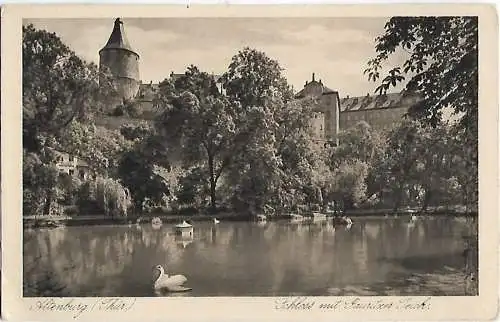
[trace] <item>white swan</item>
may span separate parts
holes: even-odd
[[[219,222],[221,221],[216,218],[213,219],[214,224],[216,224],[221,223]]]
[[[193,288],[189,288],[182,286],[188,279],[183,275],[178,275],[170,276],[167,274],[165,274],[164,268],[160,265],[156,265],[155,269],[159,270],[160,274],[154,283],[154,289],[158,291],[159,290],[166,290],[172,292],[182,292],[191,290]]]

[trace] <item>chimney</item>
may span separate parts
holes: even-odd
[[[308,84],[308,81],[306,79],[305,86],[309,85]]]
[[[349,99],[349,95],[348,96],[347,94],[346,99]]]
[[[316,81],[315,80],[315,73],[312,73],[312,82]]]
[[[320,78],[319,82],[322,86],[323,85],[322,80]]]

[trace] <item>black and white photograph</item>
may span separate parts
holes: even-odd
[[[385,17],[279,18],[178,18],[24,19],[22,28],[23,160],[23,293],[24,297],[153,296],[225,296],[478,295],[478,18],[457,16],[389,16]]]
[[[170,312],[186,319],[208,313],[194,304],[209,300],[217,314],[241,314],[266,310],[296,314],[317,311],[322,318],[344,311],[356,314],[371,310],[380,318],[385,313],[440,314],[439,299],[460,303],[484,301],[484,309],[471,304],[468,314],[492,314],[498,265],[497,224],[498,96],[497,83],[495,51],[484,50],[488,39],[498,47],[498,32],[487,34],[497,22],[485,7],[465,9],[405,10],[378,6],[326,7],[322,14],[282,10],[230,9],[219,15],[187,7],[188,14],[170,9],[106,7],[92,15],[90,8],[53,5],[51,15],[47,8],[25,10],[11,5],[3,12],[2,49],[2,228],[2,310],[11,302],[12,314],[29,318],[79,318],[101,309],[139,317],[149,312],[152,320]],[[142,306],[154,302],[158,310]]]

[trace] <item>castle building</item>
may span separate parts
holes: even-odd
[[[130,101],[136,97],[141,83],[139,71],[139,54],[132,49],[126,36],[123,23],[118,17],[114,23],[114,27],[107,43],[99,52],[100,61],[99,64],[101,70],[108,69],[112,76],[113,87],[116,91],[115,99],[123,101]]]
[[[296,94],[295,99],[311,99],[315,102],[314,111],[314,118],[312,122],[312,126],[314,131],[317,143],[325,143],[329,142],[337,146],[338,142],[339,124],[340,110],[340,102],[339,93],[325,86],[321,80],[317,81],[315,79],[315,74],[313,73],[311,82],[306,81],[304,88]]]
[[[403,119],[404,115],[410,107],[419,101],[419,96],[415,94],[406,92],[396,93],[390,93],[382,95],[369,95],[358,97],[350,97],[340,98],[338,92],[326,87],[321,80],[316,81],[314,72],[311,81],[306,81],[303,89],[296,94],[296,99],[304,99],[309,98],[316,102],[314,119],[312,125],[318,142],[322,142],[329,143],[334,145],[338,145],[338,134],[362,121],[366,122],[374,129],[380,131],[387,131],[398,125]]]
[[[316,138],[315,143],[338,145],[338,138],[340,132],[353,126],[362,121],[368,122],[373,129],[385,131],[389,130],[401,122],[403,116],[411,105],[415,104],[420,98],[416,95],[405,92],[380,95],[369,95],[357,97],[350,97],[340,98],[338,91],[328,88],[321,80],[317,80],[313,72],[311,81],[306,81],[303,89],[296,94],[295,98],[300,100],[311,99],[314,104],[314,116],[312,125]],[[139,65],[139,54],[133,50],[126,36],[122,20],[117,18],[110,36],[105,46],[99,51],[100,67],[109,70],[112,76],[112,80],[116,93],[111,101],[115,107],[127,101],[134,101],[140,111],[139,119],[152,120],[156,114],[153,107],[153,99],[158,88],[158,84],[144,83],[140,80]],[[169,77],[174,81],[184,74],[176,74],[172,72]],[[220,90],[223,91],[220,82],[216,82]],[[214,75],[216,81],[221,77]]]

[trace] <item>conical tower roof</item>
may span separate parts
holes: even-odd
[[[123,23],[120,18],[116,18],[114,23],[114,27],[109,39],[105,46],[100,50],[113,49],[122,49],[127,50],[134,53],[134,54],[138,55],[132,48],[130,45],[125,33]]]

